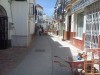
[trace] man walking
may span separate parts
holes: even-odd
[[[42,32],[42,28],[40,24],[39,30],[39,34],[41,37]]]

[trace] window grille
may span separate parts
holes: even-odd
[[[85,38],[85,48],[98,48],[98,44],[99,40],[98,41],[99,37],[99,33],[100,19],[100,14],[99,5],[100,1],[97,2],[93,4],[88,7],[87,6],[88,11],[86,15],[86,25]],[[99,2],[99,3],[98,4],[98,2]]]

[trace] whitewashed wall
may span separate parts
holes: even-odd
[[[15,24],[12,26],[15,27],[11,29],[9,25],[8,26],[9,30],[8,28],[8,34],[9,32],[8,36],[10,36],[8,38],[12,40],[12,46],[28,46],[30,42],[31,38],[31,36],[30,35],[34,33],[35,23],[34,17],[33,16],[30,20],[29,17],[29,2],[34,3],[36,3],[35,0],[21,1],[14,1],[10,2],[12,3],[8,2],[8,0],[0,0],[0,5],[3,6],[7,13],[8,19],[8,24],[11,23]]]
[[[30,34],[33,34],[35,30],[35,22],[33,18],[32,18],[29,20],[30,22],[29,26],[30,30],[29,28],[30,32],[29,30]]]
[[[13,20],[16,32],[16,35],[28,35],[28,16],[29,12],[28,3],[24,1],[25,2],[15,1],[17,2],[13,1],[12,4],[13,18]]]
[[[13,13],[12,11],[13,17],[13,21],[15,29],[14,28],[15,32],[15,35],[13,35],[12,42],[12,46],[28,46],[29,44],[28,40],[29,41],[28,35],[29,35],[28,25],[28,21],[29,7],[28,8],[29,5],[27,1],[21,1],[23,2],[17,1],[13,1],[12,4],[12,9]]]
[[[33,10],[35,12],[33,9],[33,4],[35,6],[36,5],[36,1],[34,0],[30,0],[29,3],[30,13],[32,14],[28,15],[32,17],[29,17],[29,34],[34,34],[35,28],[35,14],[33,17]],[[35,7],[34,8],[35,10]]]

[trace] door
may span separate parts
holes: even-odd
[[[68,40],[70,40],[70,36],[71,28],[71,15],[67,18],[69,19],[68,28],[68,35],[67,33]]]
[[[4,49],[8,48],[8,22],[7,19],[8,21],[7,17],[3,16],[1,16],[0,19],[0,49]]]

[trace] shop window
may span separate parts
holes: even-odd
[[[77,37],[83,38],[82,37],[83,29],[84,17],[84,12],[80,12],[82,13],[78,13],[77,18]]]

